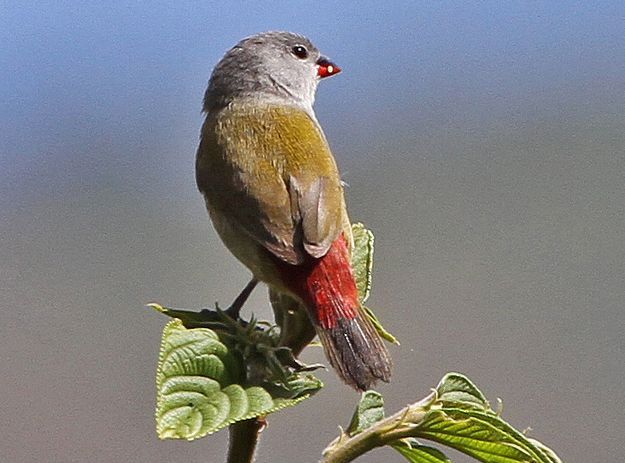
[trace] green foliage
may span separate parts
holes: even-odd
[[[280,306],[280,295],[272,294],[277,326],[265,322],[234,320],[219,309],[195,312],[149,304],[156,310],[175,319],[164,327],[157,371],[157,403],[156,416],[158,437],[194,440],[237,422],[264,416],[284,408],[291,407],[306,399],[323,387],[322,383],[308,372],[319,366],[303,366],[282,343],[289,339],[288,346],[295,346],[299,337],[306,340],[298,346],[302,349],[308,339],[309,322],[304,311],[293,311],[299,302],[286,298]],[[526,436],[508,424],[494,411],[480,390],[462,374],[450,373],[445,376],[429,396],[385,419],[383,396],[375,391],[364,392],[347,429],[324,453],[326,463],[351,461],[364,452],[378,446],[389,445],[411,463],[451,463],[442,451],[423,444],[420,440],[427,440],[456,449],[485,463],[562,463],[556,454],[543,444]],[[352,263],[362,305],[367,301],[371,291],[374,235],[361,224],[354,224]],[[383,327],[372,311],[365,307],[366,312],[380,335],[389,342],[399,344],[396,338]]]
[[[372,285],[373,253],[374,253],[374,234],[361,223],[356,223],[352,225],[352,231],[354,243],[352,253],[352,266],[359,294],[360,301],[366,313],[379,335],[384,339],[393,344],[399,345],[399,342],[395,336],[385,329],[372,310],[363,305],[370,296]]]
[[[432,396],[407,408],[387,436],[399,435],[398,440],[387,442],[411,462],[426,463],[449,462],[444,454],[438,450],[423,445],[416,439],[427,439],[456,449],[486,463],[561,463],[554,452],[539,442],[526,436],[507,423],[492,409],[482,393],[472,382],[462,375],[451,372],[442,379]],[[370,392],[363,394],[351,423],[360,423],[354,428],[355,434],[362,432],[380,422],[384,416],[382,398],[379,394]],[[382,440],[386,430],[385,426],[379,427]]]
[[[438,397],[419,429],[417,437],[423,437],[457,449],[481,461],[495,463],[526,462],[551,463],[560,461],[551,450],[545,451],[545,446],[527,437],[503,420],[499,414],[492,410],[481,392],[465,377],[454,372],[445,376],[437,388]]]
[[[352,231],[354,243],[352,253],[352,266],[357,285],[361,303],[366,302],[370,295],[372,284],[372,278],[374,243],[374,234],[361,223],[356,223],[352,225]]]
[[[436,389],[438,396],[438,400],[442,403],[448,405],[454,405],[460,407],[479,408],[477,409],[486,410],[490,408],[490,404],[482,393],[469,379],[462,375],[455,373],[448,373],[440,382]]]
[[[391,333],[384,328],[379,320],[373,312],[367,307],[363,306],[365,313],[371,321],[374,327],[382,339],[384,339],[389,342],[396,345],[400,345],[400,343],[396,337]]]
[[[368,428],[378,421],[384,418],[384,403],[383,396],[379,393],[370,389],[369,391],[363,392],[357,408],[354,413],[347,431],[348,434],[353,435],[357,434]]]
[[[160,438],[169,438],[193,440],[214,432],[238,421],[266,415],[294,405],[307,398],[322,386],[316,378],[298,373],[290,374],[285,385],[281,384],[252,385],[246,384],[245,366],[240,353],[227,346],[228,341],[223,342],[215,331],[204,328],[186,329],[180,320],[173,320],[166,325],[163,334],[157,371],[157,431]],[[284,397],[286,391],[291,397]]]
[[[253,318],[250,322],[234,321],[218,309],[195,312],[164,307],[153,302],[150,307],[175,319],[164,328],[157,372],[157,430],[159,437],[193,440],[214,432],[238,421],[259,417],[296,404],[322,388],[322,383],[311,375],[303,373],[315,367],[306,367],[298,363],[287,348],[279,346],[279,330],[270,324],[264,330]],[[371,287],[371,275],[373,260],[373,234],[360,223],[353,226],[354,236],[353,265],[362,303],[368,298]],[[366,309],[377,330],[388,341],[398,343],[394,336],[386,331],[372,312]]]

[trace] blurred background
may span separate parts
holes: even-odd
[[[348,201],[352,219],[365,222],[376,234],[376,260],[371,305],[403,345],[392,349],[396,365],[393,383],[381,386],[389,412],[426,395],[447,371],[463,371],[492,399],[504,398],[504,418],[554,448],[565,461],[617,461],[623,454],[625,352],[625,7],[622,2],[372,2],[4,2],[0,2],[0,452],[3,460],[18,462],[203,462],[224,460],[226,431],[192,443],[157,440],[153,415],[155,398],[154,375],[161,330],[167,319],[144,306],[149,301],[190,308],[229,303],[248,280],[248,272],[228,254],[212,229],[194,181],[194,159],[201,119],[201,99],[212,68],[227,49],[249,34],[274,28],[307,34],[345,72],[320,84],[316,109],[349,188]],[[348,421],[358,396],[339,382],[332,372],[320,372],[327,387],[309,402],[272,416],[260,447],[258,462],[317,461],[323,448]],[[265,290],[257,290],[245,313],[270,317]],[[358,461],[403,461],[390,450],[378,450]],[[303,359],[309,362],[324,361],[320,348],[309,348]],[[457,463],[471,459],[450,452]]]

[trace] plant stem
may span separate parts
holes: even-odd
[[[264,427],[264,423],[256,418],[239,422],[229,426],[229,445],[228,450],[227,463],[252,463],[254,460],[254,455],[260,433]]]
[[[432,400],[432,395],[422,400],[401,410],[397,413],[376,423],[362,432],[351,437],[343,433],[339,438],[329,445],[324,452],[324,458],[319,463],[348,463],[365,453],[375,448],[384,446],[405,438],[413,436],[415,429],[425,416],[428,410],[422,406]]]
[[[270,291],[272,306],[276,315],[276,320],[281,329],[282,335],[280,345],[291,349],[295,358],[315,336],[315,331],[305,311],[298,302],[288,296]],[[227,463],[253,463],[255,450],[262,430],[266,424],[264,420],[252,419],[229,425],[229,443]],[[258,282],[253,278],[227,311],[228,315],[238,317],[238,311]]]

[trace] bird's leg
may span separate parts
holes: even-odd
[[[258,279],[252,278],[250,281],[241,292],[233,302],[228,309],[225,310],[225,314],[234,320],[238,320],[241,309],[258,283]]]

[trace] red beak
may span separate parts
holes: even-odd
[[[317,61],[318,71],[318,77],[323,78],[327,77],[340,73],[342,69],[325,57],[321,56]]]

